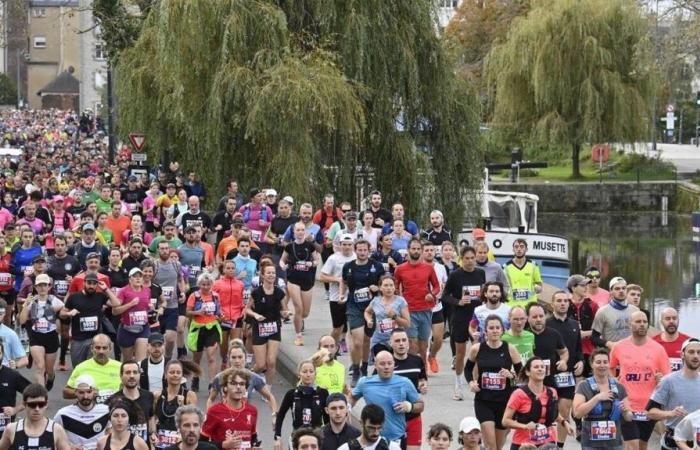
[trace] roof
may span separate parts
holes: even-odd
[[[64,71],[58,75],[55,79],[39,91],[40,95],[49,94],[79,94],[80,87],[79,82],[72,74],[67,71]]]

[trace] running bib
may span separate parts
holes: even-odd
[[[389,273],[390,269],[390,267],[389,263],[382,263],[383,268],[386,273]]]
[[[173,299],[174,291],[174,287],[162,287],[162,292],[164,297],[166,301],[170,301]]]
[[[10,417],[5,415],[5,414],[0,412],[0,433],[4,432],[4,431],[6,427],[10,422]]]
[[[46,318],[42,317],[42,318],[37,319],[34,323],[32,327],[33,331],[40,333],[48,333],[50,330],[50,323]]]
[[[199,266],[193,265],[192,266],[188,266],[191,278],[192,277],[196,277],[202,270],[203,269]]]
[[[479,300],[481,288],[481,286],[476,285],[472,285],[470,286],[463,286],[463,295],[465,295],[469,296],[471,301],[475,301]]]
[[[549,376],[551,373],[551,360],[547,359],[544,359],[543,362],[546,370],[545,372],[545,376]]]
[[[394,319],[388,318],[386,318],[381,320],[378,324],[379,330],[382,333],[391,333],[397,326],[397,325]]]
[[[148,319],[146,311],[132,311],[128,313],[129,321],[131,325],[144,326],[148,324]]]
[[[156,298],[151,298],[150,301],[150,305],[151,309],[157,309],[157,305],[158,299]]]
[[[135,212],[136,212],[138,208],[136,203],[131,203],[129,204],[128,204],[130,212],[134,213]]]
[[[258,333],[260,337],[268,337],[273,335],[278,332],[278,327],[276,322],[263,322],[258,324]]]
[[[105,402],[114,394],[114,390],[106,389],[102,390],[98,390],[98,393],[96,399],[96,403],[100,404]]]
[[[362,302],[366,302],[370,300],[370,291],[368,287],[364,288],[358,289],[354,291],[354,295],[355,301],[359,303]]]
[[[79,330],[82,332],[93,332],[98,331],[98,316],[89,316],[87,317],[80,317],[79,322]]]
[[[293,267],[295,271],[305,272],[309,270],[309,267],[307,266],[305,261],[299,261],[301,262],[297,262]]]
[[[671,366],[671,370],[675,372],[681,370],[683,366],[683,363],[681,358],[669,358],[669,361]]]
[[[243,290],[243,303],[246,305],[250,297],[251,291],[250,287]]]
[[[204,302],[202,306],[202,311],[206,313],[207,314],[211,315],[215,314],[216,310],[216,304],[213,302]]]
[[[10,273],[0,273],[0,287],[5,287],[5,288],[9,287],[13,287],[12,276]]]
[[[616,435],[616,426],[614,421],[593,421],[589,423],[591,424],[590,439],[593,441],[602,441],[613,440]]]
[[[34,269],[33,266],[22,266],[21,269],[22,273],[26,276],[32,275],[34,273]]]
[[[543,443],[549,439],[549,429],[545,425],[537,423],[535,429],[529,431],[529,437],[532,442],[539,444]]]
[[[633,412],[633,421],[648,421],[647,413],[646,411],[643,411],[639,412]]]
[[[488,372],[484,372],[481,377],[481,388],[487,390],[500,391],[506,389],[506,378],[502,376],[498,373]]]
[[[562,388],[571,387],[575,386],[575,378],[572,372],[561,372],[563,373],[558,373],[554,375],[554,380],[557,388]]]
[[[302,413],[302,417],[303,425],[306,426],[311,426],[312,416],[311,408],[303,408]]]
[[[157,432],[157,441],[156,448],[166,448],[175,445],[179,442],[180,438],[180,433],[176,430],[168,430],[159,429]]]
[[[261,231],[255,230],[251,230],[251,236],[254,241],[259,242],[261,241],[262,233]]]
[[[66,230],[60,229],[54,229],[52,232],[53,237],[58,237],[63,235],[65,231]]]
[[[54,293],[57,295],[61,296],[66,294],[68,290],[69,285],[67,281],[65,280],[58,280],[54,281]]]
[[[513,289],[513,294],[514,300],[519,301],[524,301],[528,299],[530,295],[530,293],[529,289]]]

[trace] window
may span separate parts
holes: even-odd
[[[33,47],[39,49],[47,48],[46,47],[46,38],[42,36],[35,36],[33,40]]]
[[[107,53],[106,47],[104,43],[97,43],[95,46],[95,59],[98,60],[103,61],[101,60],[106,60],[108,56]]]
[[[46,8],[32,8],[32,16],[36,18],[45,17],[46,15]]]
[[[97,71],[93,73],[94,81],[94,85],[95,89],[101,89],[107,86],[107,78],[105,73],[101,71]]]
[[[459,7],[459,0],[438,0],[438,6],[444,8],[457,8],[458,5]]]

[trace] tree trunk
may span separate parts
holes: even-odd
[[[579,162],[579,158],[581,146],[581,142],[574,142],[572,145],[572,178],[577,179],[582,177],[580,171]]]

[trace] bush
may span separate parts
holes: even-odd
[[[675,171],[675,166],[670,161],[663,160],[658,157],[647,157],[646,155],[634,153],[630,153],[623,156],[619,159],[619,164],[617,168],[618,172],[623,173],[631,173],[640,170],[645,172],[672,173]]]
[[[16,87],[12,79],[5,74],[3,72],[0,76],[0,104],[4,105],[17,104],[17,92]]]

